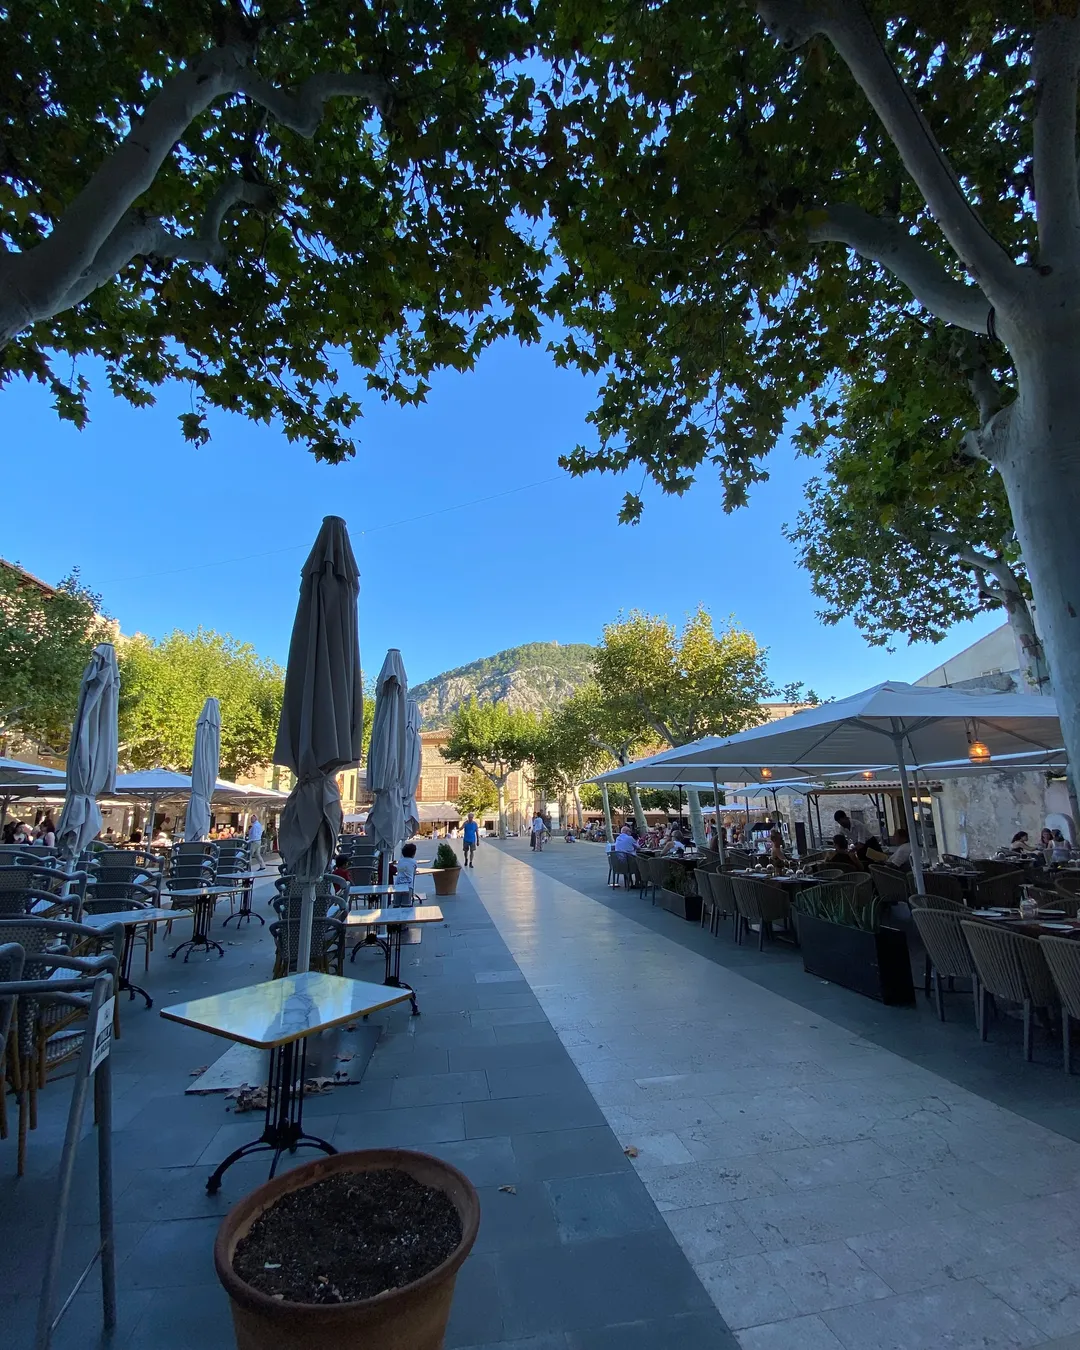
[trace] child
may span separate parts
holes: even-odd
[[[349,857],[344,854],[340,854],[335,857],[335,866],[332,874],[342,879],[348,884],[351,880],[349,868]]]
[[[400,903],[411,904],[415,887],[417,863],[416,858],[416,844],[411,842],[403,845],[401,851],[401,859],[397,862],[394,880],[395,885],[407,885],[411,891],[409,897],[394,897]]]

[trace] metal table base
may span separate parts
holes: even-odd
[[[419,1016],[419,1010],[413,988],[400,978],[401,950],[403,935],[409,924],[404,922],[399,924],[387,924],[387,934],[383,938],[376,932],[368,935],[353,947],[350,960],[355,961],[357,950],[366,945],[377,944],[383,952],[385,960],[385,970],[384,985],[409,991],[412,1016]]]
[[[174,958],[187,947],[184,959],[186,963],[192,951],[198,949],[208,952],[213,949],[217,950],[219,957],[224,956],[224,947],[209,937],[209,930],[217,899],[216,895],[195,900],[190,906],[181,906],[181,908],[190,908],[194,911],[193,934],[191,938],[181,943],[169,954],[170,958]]]

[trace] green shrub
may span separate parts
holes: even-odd
[[[871,892],[865,902],[858,901],[848,886],[824,883],[798,891],[794,899],[794,907],[798,913],[804,913],[825,921],[875,932],[880,925],[881,911],[878,898]]]
[[[434,868],[445,869],[460,867],[460,863],[456,853],[449,843],[443,842],[438,845],[433,864]]]

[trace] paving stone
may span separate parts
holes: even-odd
[[[536,1133],[523,1132],[512,1137],[513,1150],[523,1178],[540,1180],[589,1175],[616,1170],[629,1164],[618,1142],[606,1126],[579,1129],[555,1130]]]
[[[565,1244],[600,1238],[607,1238],[663,1227],[663,1221],[647,1191],[632,1170],[623,1169],[617,1172],[591,1176],[549,1180],[543,1184],[553,1210],[559,1238]]]
[[[551,1093],[533,1096],[468,1102],[463,1105],[466,1133],[471,1137],[578,1128],[605,1123],[603,1114],[583,1085],[578,1093]]]

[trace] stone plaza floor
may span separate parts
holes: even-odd
[[[362,1082],[308,1100],[305,1121],[341,1149],[395,1144],[434,1152],[461,1167],[481,1190],[482,1222],[477,1246],[460,1273],[447,1345],[452,1350],[829,1350],[1080,1349],[1080,1080],[1066,1080],[1054,1041],[1039,1040],[1035,1065],[1022,1063],[1017,1026],[1000,1017],[987,1045],[980,1045],[963,995],[953,997],[945,1026],[927,1009],[889,1009],[805,975],[796,952],[736,948],[626,892],[608,889],[602,847],[556,841],[535,858],[524,841],[483,845],[440,924],[404,951],[403,974],[417,989],[422,1016],[395,1007],[372,1019],[383,1031]],[[101,1340],[98,1286],[92,1275],[53,1339],[57,1350],[111,1346],[128,1350],[223,1350],[234,1345],[227,1304],[213,1273],[211,1247],[222,1214],[265,1177],[265,1161],[237,1164],[215,1198],[205,1195],[205,1177],[226,1152],[257,1133],[261,1117],[228,1115],[223,1097],[184,1095],[195,1071],[221,1057],[229,1043],[161,1019],[156,1008],[269,977],[273,943],[260,925],[221,930],[226,956],[173,963],[160,936],[145,983],[158,1006],[124,1002],[122,1036],[114,1051],[119,1327],[111,1342]],[[16,1180],[14,1138],[0,1145],[0,1347],[30,1345],[42,1246],[68,1099],[61,1080],[43,1094],[40,1128],[30,1135],[28,1176]],[[96,1172],[89,1127],[72,1203],[69,1273],[94,1241]],[[381,957],[363,951],[347,973],[381,979]],[[256,890],[256,909],[267,914],[268,881]]]

